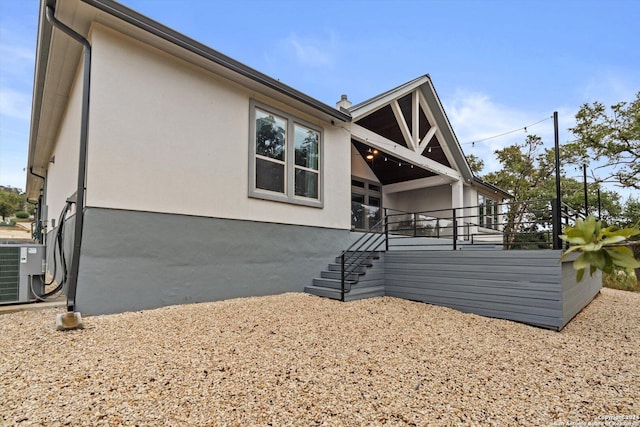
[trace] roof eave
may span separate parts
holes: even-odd
[[[265,88],[265,93],[278,93],[313,111],[318,112],[323,119],[351,122],[351,114],[338,110],[233,59],[124,6],[112,0],[80,0],[80,2],[92,7],[125,23],[174,45],[230,71],[241,79],[247,79]],[[38,145],[38,134],[40,126],[47,68],[50,57],[50,50],[53,28],[46,19],[44,11],[48,5],[55,9],[59,0],[43,0],[40,6],[32,104],[27,170],[33,168],[38,175],[45,174],[42,165],[34,167],[36,149]],[[43,180],[28,172],[26,182],[27,196],[31,199],[37,198]]]
[[[487,182],[476,176],[473,176],[472,182],[475,184],[485,188],[492,192],[500,194],[503,198],[508,199],[512,199],[514,195],[512,195],[506,191],[492,184]]]
[[[112,0],[80,0],[83,2],[151,34],[224,67],[242,76],[250,79],[327,115],[332,118],[345,122],[351,121],[351,115],[336,109],[309,96],[232,58],[178,32]]]
[[[36,199],[42,185],[42,179],[38,176],[34,175],[31,170],[34,166],[34,153],[36,146],[42,107],[42,100],[51,39],[53,28],[48,22],[45,17],[45,10],[47,6],[55,7],[56,0],[45,0],[40,5],[38,28],[38,32],[36,40],[36,55],[34,69],[34,73],[30,130],[27,164],[27,172],[25,192],[27,199],[32,200]],[[45,172],[36,170],[35,173],[39,175]]]

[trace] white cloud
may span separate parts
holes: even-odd
[[[337,49],[339,45],[335,33],[329,32],[325,38],[305,37],[294,34],[290,35],[280,43],[280,49],[282,53],[288,56],[292,56],[301,66],[318,67],[331,67],[336,63]]]
[[[27,121],[27,123],[30,119],[31,103],[31,96],[11,89],[2,88],[0,91],[0,115]]]
[[[541,136],[548,146],[553,140],[553,120],[547,120],[536,125],[530,126],[534,123],[551,117],[552,112],[540,112],[528,111],[515,107],[500,104],[495,102],[486,94],[458,89],[446,104],[445,109],[460,143],[465,154],[474,154],[483,160],[485,164],[484,173],[499,169],[500,165],[496,158],[494,151],[516,143],[522,143],[528,134],[535,134]],[[522,127],[527,127],[526,131]]]
[[[628,75],[622,71],[607,69],[598,71],[588,80],[583,85],[579,90],[580,97],[584,103],[590,103],[598,101],[608,106],[624,101],[629,102],[633,100],[640,87],[640,78],[632,74]]]
[[[473,92],[458,90],[451,99],[444,101],[445,109],[460,143],[465,154],[473,154],[484,161],[485,167],[482,174],[498,170],[502,167],[496,157],[494,151],[516,143],[521,143],[525,140],[527,133],[535,134],[541,137],[546,148],[551,148],[554,144],[554,127],[551,118],[553,111],[558,111],[559,125],[559,139],[561,145],[575,138],[568,129],[575,125],[575,116],[577,109],[564,106],[558,106],[550,111],[531,111],[518,107],[505,105],[494,102],[488,95],[478,92]],[[582,177],[580,170],[570,166],[565,168],[565,172],[568,176],[581,181]],[[618,192],[624,201],[630,194],[630,190],[605,184],[605,188]],[[546,118],[550,118],[535,126],[528,127],[526,134],[522,128],[526,126]],[[500,137],[493,137],[513,130],[517,131]],[[596,167],[599,163],[592,163],[591,168]],[[472,145],[471,141],[479,141]],[[490,139],[481,141],[486,138]]]
[[[9,60],[13,62],[26,61],[30,64],[34,63],[35,53],[33,49],[20,46],[15,46],[3,44],[0,44],[0,53],[3,57],[3,61]]]

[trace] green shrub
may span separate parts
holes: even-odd
[[[640,283],[633,273],[628,273],[624,271],[617,271],[610,274],[603,274],[603,286],[609,288],[629,291],[640,292]]]
[[[26,219],[30,217],[29,213],[24,211],[19,211],[15,213],[16,218],[22,219]]]
[[[12,227],[16,225],[16,224],[15,220],[12,219],[7,222],[4,222],[0,220],[0,227]]]

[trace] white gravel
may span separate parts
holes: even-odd
[[[161,308],[155,310],[85,318],[85,330],[56,332],[55,316],[61,309],[0,315],[0,425],[148,425],[243,425],[350,426],[373,425],[557,425],[583,422],[605,423],[613,417],[640,426],[640,294],[604,289],[599,296],[560,333],[502,320],[490,319],[425,304],[386,297],[343,303],[299,293]]]

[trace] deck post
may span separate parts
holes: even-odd
[[[413,218],[413,237],[417,237],[417,217],[415,212],[412,214]]]
[[[562,243],[559,237],[562,226],[561,215],[561,193],[560,164],[559,132],[558,113],[557,111],[553,113],[554,125],[554,138],[555,160],[555,173],[556,197],[553,201],[553,205],[552,209],[553,215],[553,228],[554,234],[553,249],[562,249]]]
[[[388,231],[389,233],[388,226],[388,219],[387,208],[384,208],[384,223],[385,243],[385,251],[389,251],[389,240]]]
[[[561,211],[559,206],[558,199],[553,199],[551,208],[552,212],[552,219],[553,241],[553,249],[556,250],[562,249],[561,241],[559,237],[562,226],[561,215]]]
[[[453,224],[453,251],[457,250],[458,229],[457,228],[457,209],[453,207],[452,211],[453,215],[452,214]]]

